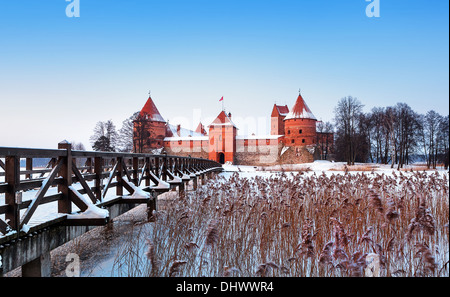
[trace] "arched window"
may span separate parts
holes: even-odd
[[[302,134],[302,129],[300,129],[299,132],[299,134]]]

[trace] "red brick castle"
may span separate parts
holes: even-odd
[[[258,135],[244,136],[238,135],[238,129],[232,120],[231,114],[222,110],[213,122],[207,127],[200,123],[195,131],[183,128],[179,125],[174,126],[165,121],[150,96],[134,123],[134,135],[133,140],[135,152],[165,152],[171,155],[179,155],[211,159],[223,164],[229,162],[233,164],[248,165],[271,165],[285,163],[305,163],[320,159],[325,149],[328,156],[332,153],[333,133],[319,133],[316,128],[317,120],[305,102],[300,93],[291,111],[287,106],[282,106],[274,104],[271,115],[271,135]]]

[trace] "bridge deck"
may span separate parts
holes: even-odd
[[[222,166],[214,161],[194,158],[163,155],[72,151],[70,143],[61,143],[58,150],[50,150],[11,148],[0,147],[0,255],[3,259],[0,274],[4,273],[38,257],[40,252],[56,247],[54,243],[61,243],[71,239],[75,235],[85,233],[90,228],[72,229],[77,227],[91,227],[106,224],[110,220],[137,205],[144,203],[151,209],[156,209],[157,195],[178,187],[180,196],[184,195],[185,184],[192,180],[196,189],[198,177],[203,182],[205,175],[222,170]],[[20,255],[25,246],[29,249],[32,244],[24,245],[27,241],[41,244],[35,247],[36,251],[26,251],[27,256]],[[48,238],[52,244],[32,240],[33,236],[42,237],[41,233],[58,239]],[[34,159],[47,160],[49,164],[44,168],[33,167]],[[54,233],[57,228],[59,233]]]

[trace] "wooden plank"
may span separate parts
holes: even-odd
[[[130,182],[132,181],[131,175],[130,175],[126,164],[125,163],[125,162],[122,158],[122,167],[123,171],[127,177]]]
[[[74,194],[70,196],[71,201],[79,208],[81,212],[83,212],[88,209],[88,205],[86,205],[86,203],[80,199],[75,191],[78,191],[70,186],[70,191]]]
[[[56,165],[56,161],[57,159],[55,158],[51,158],[46,167],[48,169],[54,167],[55,163]],[[43,177],[44,176],[46,172],[42,172],[40,176],[41,177]]]
[[[18,230],[19,224],[19,209],[16,200],[17,187],[20,182],[20,156],[6,156],[5,161],[5,182],[9,185],[5,193],[5,202],[9,207],[5,215],[5,219],[14,230]]]
[[[97,199],[97,200],[102,201],[102,183],[103,177],[102,175],[106,172],[103,172],[103,159],[100,157],[95,157],[94,160],[94,166],[95,180],[95,184],[94,186],[95,190],[93,190]]]
[[[104,198],[105,197],[107,192],[109,188],[113,178],[116,176],[117,172],[117,168],[119,164],[119,162],[116,162],[113,169],[110,173],[110,175],[103,191],[102,198]]]
[[[62,225],[69,226],[102,226],[106,225],[109,221],[109,218],[91,218],[89,219],[67,219],[62,222]]]
[[[137,184],[137,186],[141,186],[140,185],[146,173],[147,167],[147,162],[145,162],[143,167],[141,171],[141,175],[139,177]]]
[[[30,205],[22,217],[20,224],[20,230],[23,226],[23,225],[27,224],[38,206],[46,193],[51,184],[61,168],[63,164],[63,160],[61,159],[60,159],[57,164],[52,170],[52,171],[47,179],[43,183],[41,187],[32,201]]]
[[[1,147],[0,148],[0,156],[19,156],[22,158],[42,158],[57,157],[66,156],[67,152],[60,150],[43,149],[23,148]]]
[[[26,158],[26,171],[28,171],[28,173],[25,174],[26,179],[32,179],[32,173],[31,175],[30,171],[32,171],[33,167],[33,159],[31,158]]]
[[[78,180],[78,181],[86,192],[89,197],[94,204],[95,204],[97,199],[96,198],[89,187],[81,174],[75,164],[75,162],[73,162],[72,165],[72,170],[77,178]]]
[[[47,179],[46,178],[42,178],[42,179],[33,180],[21,181],[19,185],[17,185],[16,190],[17,191],[25,191],[34,189],[39,188],[42,186],[42,182]],[[62,185],[64,183],[63,182],[62,178],[56,177],[53,181],[51,185],[52,186],[58,185]]]
[[[5,235],[11,231],[12,231],[12,228],[5,222],[1,219],[0,220],[0,233],[4,235]]]

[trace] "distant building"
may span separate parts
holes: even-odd
[[[183,128],[179,125],[174,126],[165,121],[159,112],[150,96],[134,123],[134,152],[166,152],[172,155],[180,155],[205,158],[217,161],[223,164],[229,162],[234,164],[251,165],[267,165],[285,163],[301,163],[310,162],[325,155],[331,156],[334,140],[334,133],[318,133],[316,127],[317,120],[299,93],[299,95],[291,111],[287,106],[274,105],[271,114],[271,135],[256,135],[244,136],[238,135],[238,129],[232,120],[232,115],[222,110],[213,122],[205,127],[201,122],[195,131]]]

